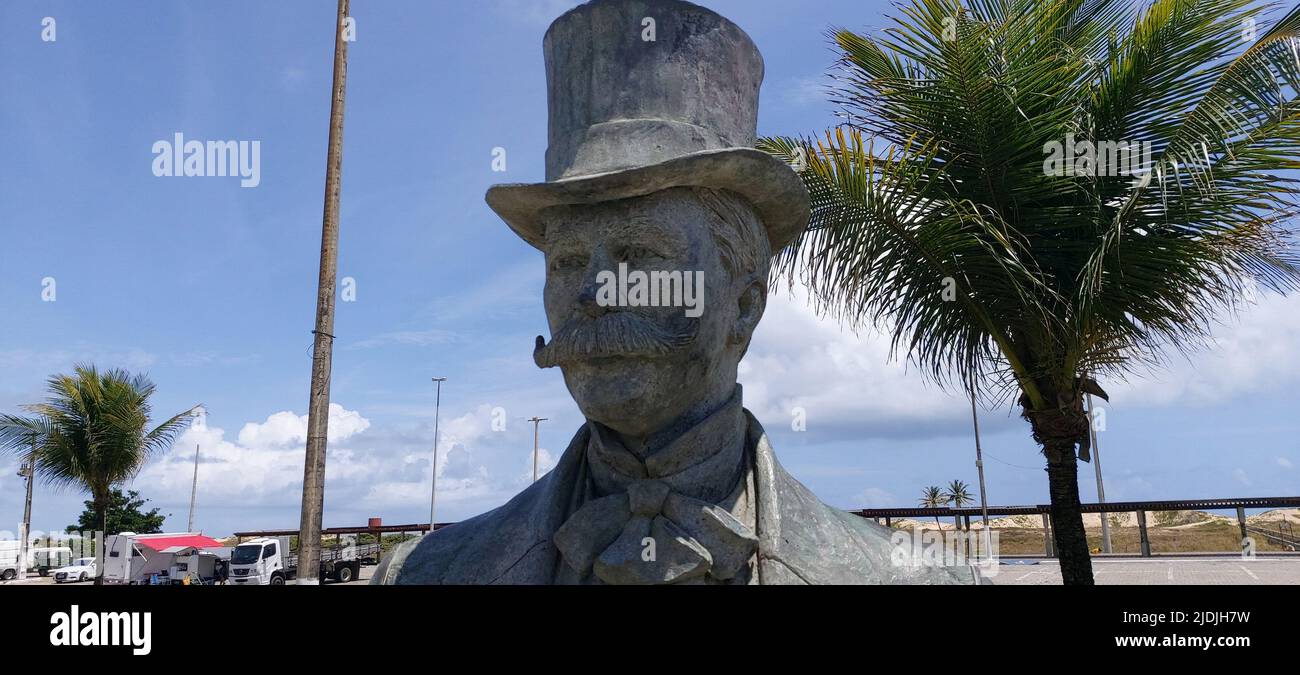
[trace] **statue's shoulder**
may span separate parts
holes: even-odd
[[[573,488],[587,438],[585,425],[578,433],[554,469],[500,507],[404,543],[389,553],[376,570],[370,583],[378,585],[497,584],[528,584],[551,583],[557,553],[550,539],[564,517],[569,495]]]
[[[505,533],[516,529],[520,519],[512,506],[521,506],[520,502],[533,502],[522,493],[506,505],[401,544],[387,555],[375,571],[370,583],[383,585],[487,584],[492,582],[502,566],[517,562],[521,557],[510,543],[515,540],[506,538]],[[495,547],[484,546],[487,541],[499,541],[503,545]]]
[[[910,551],[897,551],[898,542],[894,531],[864,517],[824,504],[794,478],[778,467],[777,495],[780,500],[782,529],[777,557],[805,583],[826,584],[897,584],[932,585],[973,584],[976,580],[971,568],[916,565]]]
[[[976,581],[969,568],[923,567],[900,563],[900,557],[895,554],[894,531],[871,520],[825,504],[780,465],[765,434],[755,420],[751,427],[755,431],[756,469],[759,482],[768,486],[766,492],[760,487],[759,523],[764,583],[827,584],[970,584]]]

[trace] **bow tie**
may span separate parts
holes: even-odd
[[[567,564],[585,575],[589,570],[607,584],[665,584],[689,582],[707,576],[717,580],[731,580],[750,559],[759,543],[753,532],[722,507],[676,493],[662,480],[644,479],[630,483],[626,491],[587,502],[557,530],[553,540]]]

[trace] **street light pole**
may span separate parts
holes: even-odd
[[[548,418],[541,418],[536,416],[527,420],[533,422],[535,427],[533,461],[533,470],[532,481],[535,482],[538,478],[539,429],[539,425],[541,421],[547,421]]]
[[[32,455],[19,471],[18,475],[26,477],[26,493],[23,517],[20,529],[18,567],[18,579],[25,579],[27,568],[27,552],[30,529],[31,509],[33,490],[35,457],[36,453],[36,442],[33,441]]]
[[[1098,443],[1095,426],[1095,420],[1093,416],[1093,404],[1091,394],[1086,394],[1088,422],[1091,445],[1091,455],[1096,477],[1098,498],[1099,503],[1105,503],[1104,489],[1101,470]],[[1108,554],[1112,552],[1109,524],[1106,512],[1101,512],[1102,552]]]
[[[344,109],[347,63],[347,41],[344,34],[346,20],[349,14],[349,0],[338,0],[335,33],[332,93],[327,154],[327,165],[314,341],[299,538],[298,585],[317,585],[324,498],[323,485],[325,473],[336,290]]]
[[[990,557],[992,553],[991,548],[991,538],[988,514],[984,470],[975,397],[975,391],[973,384],[970,389],[970,397],[977,458],[976,463],[980,487],[980,496],[983,522],[982,535],[984,552],[986,557]]]
[[[195,455],[191,497],[187,527],[186,531],[192,533],[193,531],[197,484],[197,475],[199,463],[199,453],[200,447],[197,443]]]
[[[432,480],[430,511],[430,533],[434,532],[435,520],[436,486],[438,459],[439,426],[440,404],[440,390],[442,382],[446,381],[447,377],[435,377],[431,379],[436,383],[437,389],[435,407],[435,435],[433,453]]]

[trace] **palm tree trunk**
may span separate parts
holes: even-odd
[[[108,494],[95,494],[93,496],[96,519],[99,523],[100,537],[101,541],[106,539],[108,534],[106,521],[108,508],[109,498]],[[103,581],[103,577],[101,571],[97,568],[94,580],[94,585],[101,586]],[[102,551],[96,550],[96,556],[102,558]]]
[[[1049,443],[1043,450],[1047,456],[1052,525],[1063,583],[1067,585],[1090,585],[1094,583],[1086,535],[1081,511],[1077,479],[1077,466],[1074,443]]]
[[[1067,585],[1093,585],[1094,581],[1080,503],[1077,479],[1076,445],[1084,439],[1089,430],[1089,420],[1082,406],[1082,398],[1077,393],[1068,390],[1046,398],[1057,401],[1056,407],[1032,411],[1026,397],[1022,397],[1023,417],[1030,422],[1034,440],[1040,444],[1047,461],[1052,527],[1063,583]],[[1049,386],[1041,386],[1042,391],[1050,391]]]

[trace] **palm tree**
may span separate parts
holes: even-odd
[[[1202,345],[1213,322],[1251,298],[1256,286],[1284,293],[1298,287],[1300,271],[1284,221],[1295,215],[1300,148],[1300,7],[1252,33],[1262,15],[1250,0],[972,0],[910,0],[888,31],[874,37],[837,29],[831,35],[841,53],[836,100],[847,123],[819,138],[770,138],[760,146],[799,168],[813,200],[812,224],[777,260],[778,272],[808,285],[814,307],[854,328],[880,326],[891,336],[893,348],[943,386],[978,391],[986,405],[1015,402],[1046,459],[1052,519],[1065,584],[1092,584],[1091,563],[1079,504],[1076,457],[1089,459],[1088,425],[1082,394],[1106,395],[1093,378],[1119,378],[1158,364],[1166,354]],[[1121,141],[1150,149],[1151,163],[1136,173]]]
[[[920,507],[927,508],[942,508],[947,502],[943,490],[938,486],[929,486],[923,489],[922,498],[918,501]],[[935,518],[936,526],[940,526],[937,515]]]
[[[944,497],[948,503],[952,504],[954,508],[959,509],[969,503],[973,503],[976,499],[970,493],[968,484],[960,480],[952,480],[944,492]],[[968,534],[961,540],[968,558],[970,555],[970,543]],[[960,515],[954,514],[956,530],[960,533],[963,529]],[[969,525],[964,529],[969,534]]]
[[[32,416],[0,415],[0,452],[34,456],[36,473],[48,484],[58,487],[78,486],[90,493],[96,521],[104,531],[112,487],[133,478],[152,455],[167,448],[197,406],[174,416],[152,429],[148,429],[151,408],[149,400],[156,387],[147,377],[115,369],[100,373],[95,367],[77,365],[74,375],[54,375],[47,382],[48,397],[45,402],[24,406]]]
[[[960,509],[965,505],[974,502],[976,498],[970,493],[968,484],[960,480],[952,480],[942,494],[946,503],[952,504],[954,508]],[[958,531],[962,529],[960,521],[960,516],[954,516]]]

